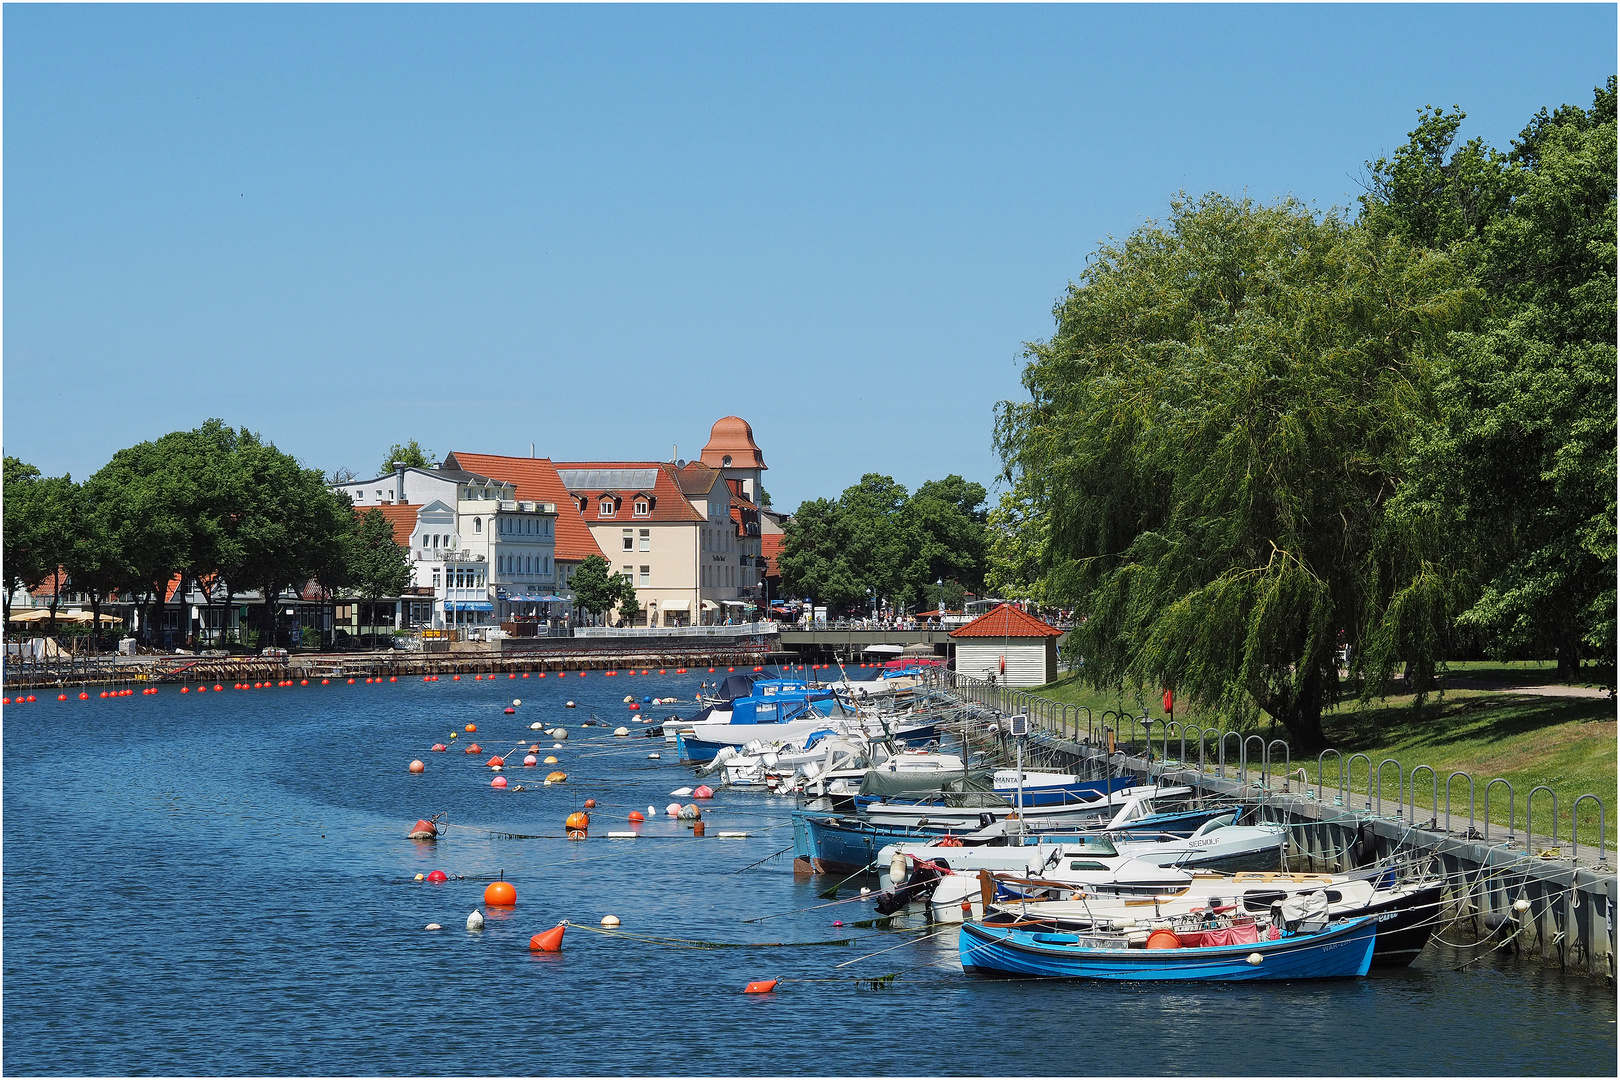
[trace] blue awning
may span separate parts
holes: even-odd
[[[446,610],[453,611],[492,612],[494,608],[493,604],[487,601],[467,601],[463,602],[446,602]]]

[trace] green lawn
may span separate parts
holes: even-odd
[[[1362,706],[1353,701],[1340,704],[1323,716],[1329,743],[1343,755],[1366,754],[1375,765],[1392,758],[1408,777],[1414,767],[1427,766],[1438,774],[1440,805],[1444,808],[1446,776],[1457,770],[1472,774],[1476,783],[1476,818],[1483,818],[1484,785],[1497,776],[1510,782],[1516,794],[1515,822],[1522,833],[1527,792],[1542,784],[1556,794],[1559,814],[1558,835],[1568,844],[1572,802],[1583,793],[1595,794],[1605,803],[1609,846],[1616,846],[1616,706],[1610,699],[1538,697],[1511,692],[1469,689],[1434,695],[1419,709],[1413,709],[1411,695],[1393,696]],[[1072,676],[1033,691],[1043,696],[1090,708],[1100,721],[1105,710],[1163,716],[1157,695],[1098,693],[1083,686]],[[1466,669],[1470,677],[1507,671],[1520,686],[1551,682],[1551,665],[1492,665]],[[1461,829],[1468,815],[1468,782],[1459,777],[1452,788],[1453,827]],[[1534,807],[1536,834],[1551,832],[1553,803],[1546,792],[1537,792]],[[1580,832],[1583,847],[1598,836],[1598,812],[1589,800],[1581,807]],[[1497,784],[1491,794],[1491,820],[1497,824],[1507,823],[1507,788]],[[1370,785],[1365,762],[1356,760],[1346,786],[1353,791],[1365,793]],[[1324,779],[1330,798],[1338,788],[1339,759],[1327,754]],[[1421,772],[1416,797],[1419,807],[1431,807],[1433,787],[1426,772]],[[1396,768],[1387,766],[1384,774],[1383,797],[1393,799]],[[1269,739],[1283,736],[1281,729],[1264,723],[1253,731]],[[1317,761],[1294,762],[1305,767],[1312,787],[1316,785]],[[1201,717],[1178,710],[1177,720],[1199,726]],[[1209,738],[1206,760],[1214,760],[1214,737]],[[1171,754],[1177,753],[1178,741],[1171,739]]]

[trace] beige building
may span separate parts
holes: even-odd
[[[699,462],[556,462],[556,469],[595,542],[617,571],[634,583],[642,610],[641,624],[653,626],[705,625],[742,620],[763,606],[759,595],[765,571],[761,557],[760,514],[754,501],[765,464],[747,423],[736,416],[717,421]]]

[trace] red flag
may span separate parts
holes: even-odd
[[[1163,693],[1163,709],[1167,714],[1173,712],[1173,692],[1169,689],[1165,689]]]

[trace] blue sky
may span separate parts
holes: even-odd
[[[215,417],[256,430],[312,467],[373,470],[391,443],[416,437],[427,448],[587,459],[695,457],[714,419],[734,412],[753,423],[778,508],[837,492],[871,470],[910,485],[955,471],[989,485],[998,467],[990,442],[993,403],[1020,394],[1021,343],[1052,333],[1052,305],[1100,241],[1162,214],[1176,191],[1299,197],[1321,209],[1353,203],[1364,162],[1400,144],[1424,104],[1464,107],[1465,133],[1504,147],[1540,106],[1580,103],[1616,68],[1615,6],[1525,6],[246,6],[5,6],[4,17],[4,450],[49,472],[88,476],[118,448]]]

